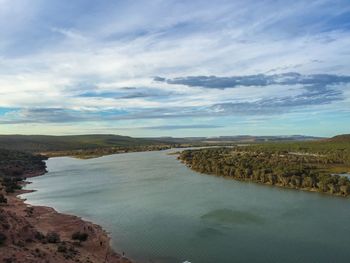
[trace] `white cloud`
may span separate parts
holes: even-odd
[[[243,101],[250,102],[271,97],[296,96],[303,91],[298,85],[289,89],[273,86],[263,88],[255,87],[243,87],[232,90],[205,90],[177,85],[153,82],[153,76],[174,77],[204,75],[230,76],[263,73],[276,73],[295,71],[305,74],[323,73],[342,74],[349,74],[350,56],[348,49],[350,45],[350,32],[334,26],[333,30],[321,30],[332,16],[346,12],[342,5],[334,5],[329,1],[316,1],[307,4],[303,1],[290,2],[287,9],[284,4],[229,1],[214,3],[166,1],[157,1],[138,4],[120,4],[119,8],[103,9],[103,12],[94,14],[75,14],[63,21],[50,21],[44,26],[38,23],[45,21],[33,17],[42,17],[40,12],[45,12],[45,4],[41,2],[27,9],[27,5],[21,6],[22,1],[13,2],[0,0],[0,6],[5,7],[0,13],[0,23],[15,13],[19,15],[0,38],[0,50],[4,51],[0,61],[0,106],[9,108],[34,107],[53,107],[76,110],[81,109],[101,110],[114,108],[119,109],[137,109],[202,106],[231,102]],[[160,100],[156,98],[140,98],[126,99],[79,97],[75,96],[81,91],[90,89],[104,92],[121,90],[126,87],[155,88],[180,94],[166,100]],[[30,40],[28,47],[29,51],[18,54],[6,53],[8,46],[19,41],[14,34],[22,30]],[[42,38],[42,49],[35,48],[29,53],[33,40],[34,25],[47,32],[40,33],[38,38]],[[320,21],[319,17],[328,13],[329,19]],[[350,94],[344,93],[347,99]]]

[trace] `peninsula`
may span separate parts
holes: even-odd
[[[350,195],[350,182],[349,178],[350,164],[350,135],[340,135],[332,138],[308,142],[265,143],[244,145],[231,147],[211,148],[187,150],[180,153],[179,159],[192,169],[199,172],[221,176],[243,181],[248,181],[276,186],[331,194],[341,196],[346,196]]]

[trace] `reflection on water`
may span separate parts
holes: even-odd
[[[49,173],[44,176],[33,178],[33,184],[26,186],[39,191],[25,195],[30,203],[52,206],[60,211],[78,215],[102,225],[112,236],[113,245],[117,250],[126,251],[127,255],[142,262],[150,262],[179,263],[187,260],[193,263],[269,262],[347,262],[350,257],[348,246],[350,242],[350,200],[316,193],[311,193],[237,181],[195,173],[176,160],[176,156],[166,154],[170,151],[157,152],[133,153],[115,155],[87,160],[79,160],[65,157],[49,159],[47,162]]]

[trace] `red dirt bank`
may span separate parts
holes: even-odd
[[[7,194],[2,190],[0,190],[7,198],[7,204],[0,204],[0,233],[4,234],[6,239],[0,247],[0,262],[9,263],[54,263],[69,262],[100,263],[131,263],[130,260],[114,252],[110,246],[110,239],[107,233],[98,225],[85,221],[80,218],[75,216],[58,213],[53,208],[41,206],[31,206],[24,203],[24,200],[16,196],[20,194],[25,191],[18,191],[13,194]],[[88,234],[88,240],[81,242],[72,240],[72,234],[78,231]],[[50,243],[46,235],[51,232],[56,232],[61,239],[55,243]],[[40,175],[34,173],[28,176],[35,176]]]

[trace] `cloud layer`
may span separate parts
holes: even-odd
[[[316,74],[304,75],[294,72],[287,72],[287,73],[268,75],[264,74],[241,76],[226,77],[208,76],[196,76],[180,77],[171,79],[167,79],[162,77],[155,77],[154,80],[160,82],[164,82],[168,84],[176,84],[185,85],[191,87],[198,87],[219,89],[232,88],[243,86],[258,86],[281,85],[295,85],[299,84],[304,85],[313,85],[323,87],[335,84],[346,84],[350,82],[350,76],[345,76],[329,74]]]
[[[125,133],[140,136],[145,134],[160,135],[220,135],[235,133],[270,133],[289,134],[293,132],[320,135],[331,135],[347,131],[345,121],[350,115],[350,26],[347,18],[350,14],[350,8],[347,0],[303,1],[243,1],[144,1],[131,2],[115,1],[102,2],[90,1],[50,1],[38,0],[30,4],[22,0],[0,0],[0,132],[12,133],[20,131],[30,133],[69,130],[81,133],[95,132],[98,126],[101,132]],[[294,131],[297,122],[300,128]]]

